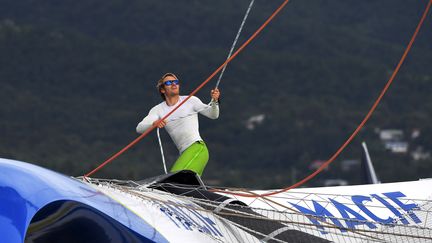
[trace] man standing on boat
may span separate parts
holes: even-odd
[[[209,158],[208,150],[199,133],[198,113],[199,113],[211,119],[217,119],[219,116],[219,102],[220,93],[217,88],[211,91],[211,101],[209,105],[205,104],[198,98],[193,96],[188,100],[166,120],[161,120],[165,115],[171,111],[188,96],[180,96],[180,83],[176,75],[172,73],[167,73],[158,81],[157,86],[158,91],[164,101],[151,109],[148,114],[138,125],[136,129],[137,133],[142,133],[153,125],[157,125],[157,127],[166,129],[181,154],[170,170],[172,172],[183,170],[191,170],[201,176]]]

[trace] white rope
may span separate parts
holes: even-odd
[[[283,227],[276,230],[266,236],[265,238],[261,239],[261,242],[266,242],[270,240],[275,238],[278,235],[286,231],[292,229],[287,226],[285,227]]]
[[[167,170],[165,159],[162,142],[161,139],[160,134],[160,130],[161,129],[157,128],[157,135],[160,151],[165,173],[166,174],[168,173]],[[179,117],[172,119],[171,119],[166,122],[169,122],[177,120],[194,115],[209,108],[208,106],[196,112],[191,113],[181,117]],[[207,104],[210,105],[211,103]]]
[[[254,0],[251,0],[241,24],[234,40],[228,55],[227,57],[227,61],[231,56],[232,54],[240,35],[242,31],[244,25],[247,19],[251,9],[254,3]],[[201,112],[209,108],[207,107],[204,108],[196,112],[191,113],[184,116],[175,118],[167,121],[172,121],[187,117]],[[223,75],[226,69],[227,65],[225,65],[222,70],[215,86],[215,88],[218,88],[219,85]],[[207,105],[211,105],[212,101],[211,102]]]
[[[167,174],[167,169],[165,161],[164,153],[162,143],[160,136],[160,132],[159,130],[161,129],[157,128],[157,135],[160,149],[161,153],[162,160],[164,168],[165,174]]]
[[[250,11],[254,3],[254,0],[251,0],[251,1],[244,17],[241,24],[234,41],[232,45],[228,55],[227,60],[230,58],[235,47],[242,30],[245,23],[248,17]],[[223,75],[227,66],[228,65],[225,65],[222,70],[218,79],[215,87],[218,88],[219,85]]]
[[[234,201],[236,201],[238,200],[234,198],[230,198],[228,199],[227,199],[217,206],[213,211],[216,213],[220,212],[221,210],[225,208],[225,206]]]

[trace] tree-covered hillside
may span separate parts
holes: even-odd
[[[27,161],[67,174],[77,176],[88,172],[137,137],[135,127],[152,106],[161,101],[155,89],[156,82],[164,72],[174,72],[180,76],[182,93],[187,94],[196,87],[224,61],[248,5],[250,1],[211,1],[135,0],[127,1],[105,0],[69,1],[0,0],[0,157]],[[341,1],[307,0],[290,2],[258,38],[230,63],[221,84],[222,97],[221,116],[217,121],[201,118],[200,130],[210,150],[210,160],[203,178],[210,183],[231,186],[254,187],[279,187],[290,184],[312,172],[311,165],[314,161],[328,159],[351,134],[364,116],[390,76],[410,39],[427,1],[378,0],[368,1]],[[348,169],[343,166],[346,161],[361,159],[361,141],[366,141],[378,174],[383,182],[418,179],[432,176],[432,159],[426,156],[432,149],[432,73],[428,65],[432,62],[431,32],[432,18],[428,16],[415,44],[388,93],[367,125],[329,169],[308,185],[322,185],[326,178],[341,178],[359,184],[362,180],[358,165]],[[94,176],[99,177],[139,179],[163,173],[156,135],[152,134]],[[245,41],[282,1],[257,0],[239,42]],[[385,129],[397,129],[405,132],[401,141],[409,144],[407,153],[393,153],[386,149],[379,132]],[[178,153],[164,131],[162,135],[168,161],[174,161]],[[215,84],[215,80],[196,95],[204,101],[209,100],[209,91]],[[415,160],[411,154],[421,148],[425,157]],[[251,117],[260,117],[255,123],[248,121]],[[412,138],[413,131],[421,132]]]

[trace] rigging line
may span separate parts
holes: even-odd
[[[162,160],[164,168],[165,174],[169,174],[167,172],[167,169],[165,159],[162,143],[160,135],[160,130],[161,129],[157,128],[157,136],[159,144]]]
[[[186,98],[180,103],[171,111],[164,116],[160,121],[166,119],[188,100],[206,85],[219,71],[236,57],[245,47],[249,45],[251,41],[255,39],[262,31],[278,14],[284,7],[288,4],[289,0],[285,0],[269,17],[239,48],[234,53],[234,54],[221,65],[203,82],[194,90],[190,93],[188,97]],[[88,173],[83,176],[85,177],[89,177],[122,154],[133,146],[135,145],[152,131],[156,128],[158,124],[156,123],[149,128],[145,131],[138,137],[131,142],[122,149],[108,159],[97,167]]]
[[[244,25],[248,17],[250,11],[254,3],[254,0],[251,0],[251,1],[248,7],[245,15],[243,19],[239,29],[232,45],[228,55],[227,58],[228,59],[230,58],[238,40],[241,33]],[[223,68],[216,83],[215,88],[218,88],[223,75],[226,69],[227,65],[226,63]]]
[[[405,60],[409,52],[428,13],[432,3],[432,0],[430,0],[427,5],[421,18],[403,54],[391,76],[387,82],[385,86],[376,100],[362,121],[351,135],[339,149],[323,164],[315,171],[311,174],[304,178],[300,181],[290,186],[283,189],[268,193],[264,193],[259,195],[253,195],[241,193],[237,193],[226,191],[214,189],[213,192],[219,192],[232,195],[246,197],[263,197],[270,196],[285,192],[291,189],[299,187],[313,178],[332,163],[346,147],[350,143],[363,127],[369,119],[373,113],[383,97],[389,88],[397,74],[401,66]]]
[[[244,25],[247,19],[251,9],[254,3],[254,0],[252,0],[249,5],[247,9],[244,17],[237,33],[229,52],[226,60],[228,60],[231,56],[234,49],[236,45],[243,28]],[[173,121],[187,117],[201,112],[209,108],[210,107],[206,107],[202,109],[201,109],[198,111],[188,114],[184,116],[179,117],[172,119],[167,120],[169,121]],[[222,70],[218,78],[215,88],[218,88],[219,86],[224,73],[227,67],[228,63],[224,65]],[[211,102],[207,105],[211,105],[212,102]]]

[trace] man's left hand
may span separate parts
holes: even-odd
[[[220,96],[220,92],[218,88],[214,88],[216,89],[211,90],[211,96],[212,100],[217,101],[219,100]]]

